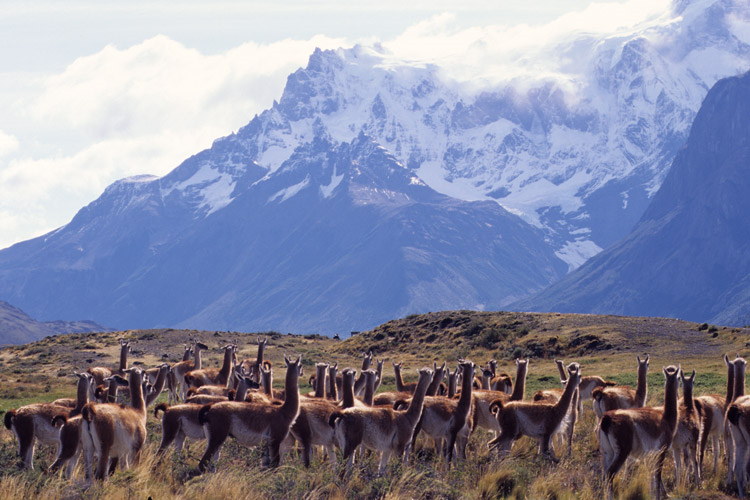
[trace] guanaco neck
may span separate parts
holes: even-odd
[[[355,371],[346,369],[343,373],[342,388],[342,408],[349,408],[355,406],[354,389],[354,383]]]
[[[121,344],[120,356],[119,365],[119,370],[118,368],[119,373],[123,373],[127,368],[127,361],[129,349],[129,343],[126,342]]]
[[[510,397],[510,401],[519,401],[523,400],[525,392],[525,386],[527,371],[528,363],[527,359],[523,361],[517,361],[517,370],[515,383]]]
[[[156,400],[163,390],[169,370],[167,366],[161,366],[159,369],[151,394],[147,397],[145,403],[147,408],[151,404]]]
[[[117,395],[119,388],[117,381],[115,379],[111,379],[109,385],[105,402],[111,403],[115,403],[117,400]]]
[[[75,410],[79,414],[81,410],[88,402],[89,400],[90,385],[91,385],[88,378],[83,376],[78,375],[76,403]]]
[[[375,390],[376,377],[376,373],[372,370],[368,370],[364,372],[366,380],[365,391],[363,398],[363,401],[366,405],[371,406],[373,405]]]
[[[267,340],[259,341],[258,348],[256,362],[256,363],[259,367],[264,361],[264,352]]]
[[[406,417],[416,425],[422,415],[423,405],[426,392],[432,374],[428,371],[420,372],[420,377],[412,399],[406,411]]]
[[[142,372],[139,370],[130,371],[129,380],[129,384],[131,400],[131,406],[145,417],[146,413],[146,406],[144,398],[142,382]]]
[[[320,363],[316,364],[316,380],[315,397],[320,398],[324,398],[325,396],[326,372],[327,374],[328,365]]]
[[[378,360],[377,365],[376,373],[375,392],[380,387],[382,380],[382,374],[384,362],[383,360]]]
[[[456,394],[458,373],[458,369],[454,372],[449,372],[448,377],[448,390],[447,397],[450,399],[454,398]],[[472,378],[473,380],[473,375]]]
[[[202,356],[201,354],[202,350],[200,347],[196,346],[194,348],[194,364],[193,369],[196,370],[201,370],[202,368]]]
[[[734,398],[734,366],[733,362],[726,360],[727,368],[727,388],[725,402],[725,410],[733,402]]]
[[[732,398],[732,402],[736,400],[740,397],[744,396],[745,388],[745,374],[746,364],[745,359],[739,358],[734,360],[734,389]]]
[[[364,372],[370,368],[372,357],[370,354],[366,354],[363,358],[361,369],[359,376],[355,382],[354,389],[355,394],[361,394],[364,389],[365,385],[365,379]]]
[[[462,363],[462,388],[457,407],[457,412],[463,414],[467,415],[472,403],[472,390],[474,375],[474,368],[473,363]]]
[[[238,383],[237,386],[234,399],[236,401],[245,401],[249,387],[248,378],[243,376]]]
[[[219,372],[218,379],[219,384],[224,383],[226,384],[229,380],[229,375],[231,374],[232,366],[232,361],[234,350],[232,347],[226,347],[224,353],[224,357],[222,366]]]
[[[574,375],[567,378],[562,396],[554,406],[556,413],[562,417],[567,413],[568,409],[578,387],[580,382],[580,375],[578,371]]]
[[[647,381],[648,363],[644,361],[644,362],[639,363],[638,369],[637,380],[637,386],[635,396],[635,403],[636,407],[644,407],[647,397]]]
[[[438,389],[443,378],[444,370],[444,366],[442,367],[436,367],[434,371],[432,379],[427,389],[426,395],[432,396],[436,395]]]
[[[567,374],[565,370],[564,363],[560,360],[556,360],[555,362],[560,376],[560,380],[563,382],[567,382]]]
[[[273,396],[272,381],[273,383],[272,371],[271,369],[265,370],[265,368],[262,372],[262,378],[261,383],[262,381],[263,390],[265,394],[272,397]]]
[[[662,420],[668,424],[671,429],[674,429],[676,425],[678,414],[677,400],[678,386],[677,375],[676,370],[667,374],[665,385],[665,390],[664,411]]]
[[[489,390],[490,388],[491,371],[487,370],[483,370],[481,378],[481,386],[482,390]]]
[[[284,402],[281,406],[281,411],[288,415],[292,415],[296,416],[299,410],[299,397],[298,386],[299,370],[297,362],[288,365],[285,380],[285,397]]]
[[[693,379],[683,379],[683,404],[685,408],[685,412],[688,414],[692,414],[694,412],[693,389]]]
[[[401,370],[401,365],[399,364],[395,364],[393,365],[394,369],[395,380],[397,391],[402,392],[404,392],[405,389],[404,384],[402,377]]]
[[[328,370],[328,398],[334,401],[338,400],[337,374],[337,366],[331,366]]]

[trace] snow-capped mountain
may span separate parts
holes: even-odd
[[[750,213],[750,127],[750,71],[742,76],[720,80],[709,92],[694,122],[685,148],[679,152],[668,175],[642,218],[628,236],[546,290],[513,306],[526,310],[660,316],[745,326],[750,320]]]
[[[313,53],[307,66],[290,75],[281,100],[237,134],[237,139],[270,175],[298,146],[321,134],[346,143],[364,131],[439,192],[464,200],[494,200],[547,233],[547,238],[560,257],[573,267],[624,236],[644,211],[652,194],[658,189],[678,148],[683,144],[693,118],[706,92],[719,78],[736,75],[750,67],[750,7],[742,0],[676,2],[671,12],[632,31],[604,37],[578,34],[547,50],[556,51],[558,66],[549,70],[557,77],[512,79],[481,91],[466,90],[466,86],[446,78],[439,67],[403,61],[375,47]]]
[[[543,234],[493,202],[459,200],[437,193],[364,133],[349,143],[335,143],[321,136],[299,146],[271,175],[231,138],[217,141],[212,148],[189,159],[165,178],[137,177],[116,182],[60,230],[0,252],[0,296],[14,298],[33,314],[56,317],[87,315],[119,327],[173,326],[212,329],[256,330],[275,329],[301,333],[346,331],[371,327],[397,316],[448,308],[493,309],[537,290],[564,275],[566,267],[543,240]],[[222,178],[204,180],[206,170],[219,172]],[[203,189],[194,187],[202,177]],[[225,187],[234,187],[229,198]]]
[[[540,76],[512,77],[492,84],[458,81],[437,65],[404,60],[378,46],[313,52],[306,67],[290,75],[280,100],[235,133],[220,139],[161,178],[142,176],[118,181],[59,230],[0,251],[0,296],[41,318],[88,318],[117,327],[176,326],[230,329],[284,329],[298,332],[361,329],[400,315],[446,308],[496,309],[546,286],[625,235],[639,219],[664,178],[708,89],[721,77],[738,74],[750,67],[750,5],[739,0],[677,1],[666,15],[607,36],[575,33],[546,50],[555,53],[555,63]]]

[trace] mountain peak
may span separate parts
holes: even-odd
[[[583,266],[543,292],[517,305],[526,310],[660,316],[728,324],[747,324],[750,317],[750,233],[746,220],[750,219],[750,199],[745,195],[750,189],[750,72],[741,76],[724,79],[712,87],[697,114],[686,145],[678,154],[666,179],[639,223],[622,241],[593,258]]]

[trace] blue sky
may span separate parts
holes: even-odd
[[[573,31],[611,33],[668,10],[669,0],[587,0],[423,1],[381,0],[377,2],[326,1],[250,2],[127,2],[74,0],[63,2],[3,1],[0,19],[0,166],[0,248],[42,234],[68,222],[77,210],[97,197],[107,185],[119,178],[140,174],[164,175],[188,156],[211,145],[212,140],[236,130],[280,96],[287,74],[305,63],[313,49],[380,43],[402,60],[436,62],[459,81],[493,77],[476,71],[491,66],[503,74],[529,69],[514,63],[517,54],[545,54],[540,48]],[[536,69],[544,69],[545,59],[539,56]]]

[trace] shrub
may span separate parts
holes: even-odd
[[[473,320],[465,325],[460,334],[465,337],[473,337],[481,333],[484,328],[483,324],[475,320]]]
[[[475,345],[489,349],[493,349],[497,343],[503,340],[504,335],[498,330],[493,328],[484,330],[475,340]]]
[[[486,474],[480,478],[478,485],[480,498],[483,500],[490,500],[506,498],[511,495],[516,486],[517,482],[514,471],[507,469],[500,469],[500,470]]]
[[[707,330],[709,327],[710,326],[706,323],[702,323],[699,327],[698,330],[701,331]]]

